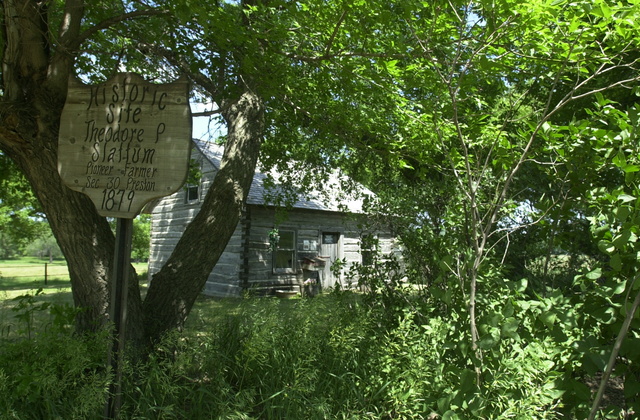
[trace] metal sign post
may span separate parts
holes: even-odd
[[[122,402],[121,382],[125,340],[128,280],[130,261],[133,220],[149,201],[172,194],[181,188],[187,177],[190,154],[192,129],[188,79],[182,78],[167,84],[155,84],[147,82],[137,73],[119,73],[103,83],[96,85],[86,85],[73,77],[69,81],[67,97],[61,116],[58,144],[58,171],[63,182],[71,189],[86,194],[92,201],[101,216],[117,218],[117,227],[110,307],[110,320],[114,324],[113,339],[107,362],[115,374],[105,409],[105,418],[117,419]]]
[[[133,219],[117,218],[116,241],[112,280],[110,310],[110,318],[113,324],[111,349],[108,353],[107,365],[111,367],[115,377],[110,386],[108,400],[105,407],[105,419],[117,419],[122,403],[122,365],[125,347],[127,313],[128,281],[130,265]]]

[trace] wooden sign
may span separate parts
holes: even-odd
[[[104,83],[97,85],[86,85],[73,77],[69,82],[68,95],[61,117],[58,151],[58,171],[64,183],[70,188],[88,195],[101,215],[122,218],[134,218],[150,200],[171,194],[181,188],[187,177],[191,144],[192,122],[188,99],[189,89],[187,80],[180,79],[171,84],[155,84],[147,82],[139,75],[132,73],[119,73]]]

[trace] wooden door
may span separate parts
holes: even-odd
[[[321,288],[325,290],[330,287],[334,287],[336,282],[340,282],[340,275],[337,276],[332,273],[331,268],[334,261],[342,258],[342,235],[338,232],[322,232],[320,240],[320,251],[319,255],[325,262],[324,268],[320,272],[320,276]]]

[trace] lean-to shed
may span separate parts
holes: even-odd
[[[273,191],[265,186],[266,175],[256,171],[241,220],[221,257],[209,277],[203,293],[212,296],[239,296],[247,290],[262,294],[272,294],[279,290],[302,292],[304,284],[323,289],[335,286],[338,281],[343,287],[355,279],[347,279],[346,273],[354,263],[369,264],[371,249],[363,249],[363,239],[368,236],[376,236],[379,251],[385,254],[394,251],[395,241],[390,233],[378,230],[374,232],[363,229],[362,198],[337,199],[348,196],[336,183],[323,184],[321,193],[298,194],[296,202],[286,210],[284,219],[270,198]],[[159,201],[152,211],[151,243],[149,275],[159,271],[169,257],[186,226],[199,211],[201,203],[219,168],[223,150],[223,146],[195,139],[191,156],[192,162],[199,167],[202,175],[198,185],[187,184],[182,190]],[[337,260],[343,261],[341,270],[330,269]]]

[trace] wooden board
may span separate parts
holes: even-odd
[[[187,80],[180,79],[171,84],[151,84],[135,73],[119,73],[104,83],[97,85],[86,85],[74,78],[70,79],[67,98],[61,117],[58,154],[58,171],[64,183],[70,188],[88,195],[102,216],[134,218],[148,201],[171,194],[181,188],[187,177],[191,145],[192,120],[188,99],[189,89]]]

